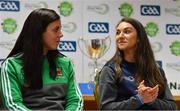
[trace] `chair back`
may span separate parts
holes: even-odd
[[[98,83],[95,83],[94,90],[94,94],[95,100],[97,104],[99,110],[99,87]]]
[[[98,74],[97,72],[95,79],[94,92],[95,101],[96,101],[98,109],[99,109],[99,79],[101,71],[100,70]]]

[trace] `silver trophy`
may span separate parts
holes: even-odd
[[[94,82],[95,80],[95,78],[99,71],[97,60],[103,56],[107,52],[110,47],[111,43],[111,40],[109,36],[107,37],[106,37],[102,39],[84,39],[82,38],[78,39],[78,44],[81,51],[84,55],[93,60],[94,66],[94,72],[91,74],[90,75],[91,81]]]

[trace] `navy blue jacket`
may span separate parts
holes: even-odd
[[[101,110],[147,110],[172,110],[177,109],[177,107],[169,88],[168,88],[167,84],[167,80],[166,83],[166,87],[162,94],[158,96],[156,100],[148,104],[144,104],[141,99],[141,98],[137,92],[137,87],[135,83],[134,78],[136,70],[135,63],[130,63],[126,61],[125,61],[120,65],[122,72],[123,76],[123,80],[122,78],[121,82],[115,73],[115,63],[113,62],[111,62],[105,65],[102,69],[99,80],[99,100],[100,104],[99,105]],[[166,79],[164,72],[162,69],[160,69],[161,73],[164,77]]]

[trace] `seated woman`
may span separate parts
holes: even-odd
[[[167,85],[167,81],[163,69],[156,64],[152,49],[143,25],[138,21],[132,18],[124,18],[117,24],[116,31],[116,41],[117,49],[115,54],[112,59],[107,62],[103,68],[100,74],[99,83],[99,105],[101,110],[173,110],[177,109],[177,107],[170,90]]]
[[[40,8],[41,9],[36,9],[30,13],[25,22],[21,32],[16,42],[14,47],[4,62],[2,66],[0,78],[2,89],[3,96],[5,103],[6,108],[9,110],[19,111],[34,110],[74,110],[72,111],[78,110],[78,111],[83,109],[83,103],[82,96],[74,79],[75,78],[73,66],[70,59],[60,53],[57,49],[57,47],[63,35],[61,31],[61,24],[60,17],[55,11],[50,9]]]

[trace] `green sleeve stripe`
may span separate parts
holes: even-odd
[[[15,102],[14,104],[13,99],[11,89],[9,77],[8,73],[6,72],[8,69],[7,62],[8,64],[9,59],[7,59],[3,65],[2,68],[2,74],[1,72],[2,78],[2,87],[3,93],[5,96],[4,97],[6,102],[5,102],[8,108],[9,108],[16,111],[16,110],[20,110],[24,111],[27,109],[23,109],[25,108],[18,106]]]
[[[78,106],[76,110],[77,111],[83,110],[83,104],[82,95],[79,89],[77,84],[76,83],[74,79],[74,81],[75,87],[77,96],[79,97]]]
[[[2,71],[1,76],[2,74],[2,86],[3,94],[5,99],[5,103],[8,108],[11,108],[12,107],[12,109],[12,110],[16,110],[15,109],[14,107],[13,109],[12,104],[10,104],[10,99],[9,101],[10,97],[8,97],[12,95],[8,94],[8,89],[10,89],[8,83],[7,76],[8,76],[5,71],[5,69],[8,69],[6,67],[8,66],[6,65],[8,61],[8,58],[3,65],[2,67]],[[6,82],[7,79],[7,84]]]

